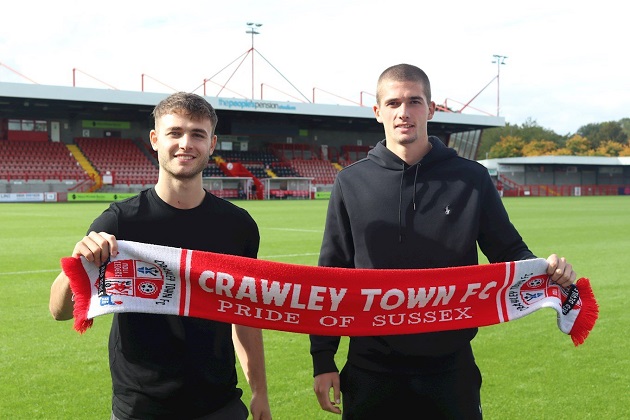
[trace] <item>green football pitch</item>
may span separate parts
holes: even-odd
[[[482,400],[485,419],[629,419],[630,412],[630,311],[622,309],[630,296],[627,263],[630,246],[630,197],[532,197],[503,199],[512,220],[530,247],[538,256],[545,257],[554,252],[568,258],[580,276],[590,278],[600,309],[599,321],[583,345],[575,348],[570,338],[557,328],[555,311],[546,308],[514,322],[481,328],[473,343],[477,360],[483,375]],[[50,285],[58,273],[60,257],[69,255],[92,221],[108,204],[104,203],[0,204],[0,419],[108,419],[110,415],[111,384],[107,360],[107,339],[111,317],[96,317],[93,327],[82,336],[73,330],[71,322],[55,322],[47,311]],[[261,235],[259,258],[315,266],[323,232],[327,201],[284,201],[236,201],[237,205],[246,208],[258,222]],[[341,418],[320,410],[312,390],[312,372],[308,336],[276,331],[264,331],[270,401],[275,420]],[[348,342],[343,338],[338,360],[341,366]],[[241,377],[245,403],[249,397],[248,387]],[[421,418],[422,407],[418,407],[417,418]]]

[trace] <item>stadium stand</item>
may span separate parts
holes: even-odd
[[[40,180],[44,181],[51,180],[61,181],[66,180],[74,180],[78,182],[88,180],[89,176],[72,155],[64,143],[47,141],[19,141],[0,141],[0,160],[2,164],[0,168],[0,179],[10,180]]]
[[[203,171],[202,176],[205,177],[225,177],[226,175],[220,168],[216,162],[211,158],[207,166]]]
[[[240,162],[244,164],[253,163],[266,165],[270,165],[274,162],[277,162],[278,160],[276,156],[269,152],[259,151],[244,151],[222,150],[216,150],[213,154],[220,156],[227,161],[235,161]]]
[[[331,162],[319,159],[293,159],[291,163],[293,167],[301,176],[313,178],[313,184],[332,184],[338,172]]]
[[[341,146],[341,154],[340,159],[343,163],[343,166],[346,166],[359,160],[365,158],[372,147],[370,146],[349,145]]]
[[[267,172],[267,168],[271,168],[272,165],[279,162],[278,158],[270,152],[256,151],[240,151],[218,150],[213,154],[226,162],[240,163],[255,177],[259,179],[269,178],[271,175]]]
[[[74,139],[77,145],[102,177],[107,171],[113,175],[113,183],[117,184],[138,185],[156,184],[158,175],[158,168],[150,159],[141,148],[130,139],[106,138],[92,138],[80,137]]]
[[[270,169],[275,176],[280,177],[300,177],[301,175],[293,168],[289,162],[276,162],[271,165]]]
[[[0,82],[0,142],[24,141],[50,143],[56,141],[67,148],[63,159],[55,159],[57,164],[64,163],[63,172],[56,168],[47,170],[43,159],[34,165],[43,170],[16,168],[12,159],[0,161],[0,193],[16,194],[49,192],[54,193],[112,192],[133,193],[156,182],[158,173],[156,155],[148,143],[140,141],[153,126],[149,116],[164,94],[156,92],[135,92],[101,89]],[[226,195],[262,198],[294,198],[302,195],[326,197],[339,170],[363,157],[369,148],[361,145],[374,145],[383,138],[382,127],[375,121],[371,107],[363,107],[295,102],[279,103],[261,98],[253,112],[245,112],[219,97],[221,120],[219,148],[204,170],[204,188]],[[482,129],[504,125],[504,118],[488,116],[461,116],[451,112],[436,114],[429,124],[430,134],[438,136],[448,146],[452,133],[478,133],[473,139],[478,142]],[[81,177],[86,180],[27,182],[23,179],[9,180],[16,178]],[[111,143],[93,151],[87,143]]]
[[[314,150],[312,146],[307,144],[278,144],[269,145],[271,150],[285,166],[291,168],[296,175],[302,177],[313,178],[313,184],[320,185],[332,185],[338,172],[338,169],[333,162],[322,158],[321,154]]]
[[[281,161],[289,161],[295,158],[300,159],[310,159],[316,157],[316,154],[313,150],[311,146],[307,144],[291,143],[274,143],[269,146],[273,154]]]

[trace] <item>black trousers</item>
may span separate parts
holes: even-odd
[[[482,414],[480,398],[481,376],[479,369],[474,362],[470,365],[456,370],[425,375],[386,374],[379,372],[368,371],[349,364],[345,365],[340,375],[341,384],[343,420],[451,419],[482,420]]]
[[[249,417],[249,412],[246,405],[242,401],[239,397],[230,402],[225,406],[217,411],[211,414],[204,416],[193,419],[195,420],[245,420]],[[121,420],[112,413],[111,420]]]

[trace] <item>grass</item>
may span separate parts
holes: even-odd
[[[625,261],[630,244],[630,197],[528,197],[503,199],[513,221],[534,253],[544,257],[553,252],[567,256],[581,276],[590,277],[600,308],[600,318],[586,342],[578,348],[555,325],[555,312],[546,309],[514,322],[482,328],[473,343],[477,360],[483,375],[482,398],[486,420],[526,417],[536,419],[621,419],[630,417],[630,338],[627,334],[630,318],[624,304],[629,298]],[[75,332],[70,322],[55,322],[49,315],[47,306],[50,285],[59,270],[59,258],[68,255],[89,224],[108,205],[102,203],[58,204],[1,204],[0,212],[0,419],[104,419],[110,415],[111,384],[107,361],[107,341],[111,317],[96,318],[93,328],[81,336]],[[323,229],[327,201],[236,202],[248,210],[258,222],[261,234],[259,258],[315,266]],[[308,336],[275,331],[264,331],[270,399],[275,419],[334,419],[338,417],[320,410],[312,391],[312,372]],[[347,342],[344,338],[339,356],[341,367]],[[246,402],[249,397],[248,388],[242,379]]]

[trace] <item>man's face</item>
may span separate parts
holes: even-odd
[[[383,80],[379,87],[380,102],[373,108],[377,121],[383,124],[387,143],[391,144],[406,145],[427,137],[427,122],[432,118],[435,111],[435,103],[427,101],[422,84],[415,82],[405,81]]]
[[[213,133],[213,127],[210,119],[194,120],[183,114],[177,113],[172,113],[163,116],[156,123],[156,128],[150,134],[152,148],[157,151],[160,171],[179,179],[193,178],[197,176],[206,168],[209,158],[213,152],[216,144],[216,137]]]

